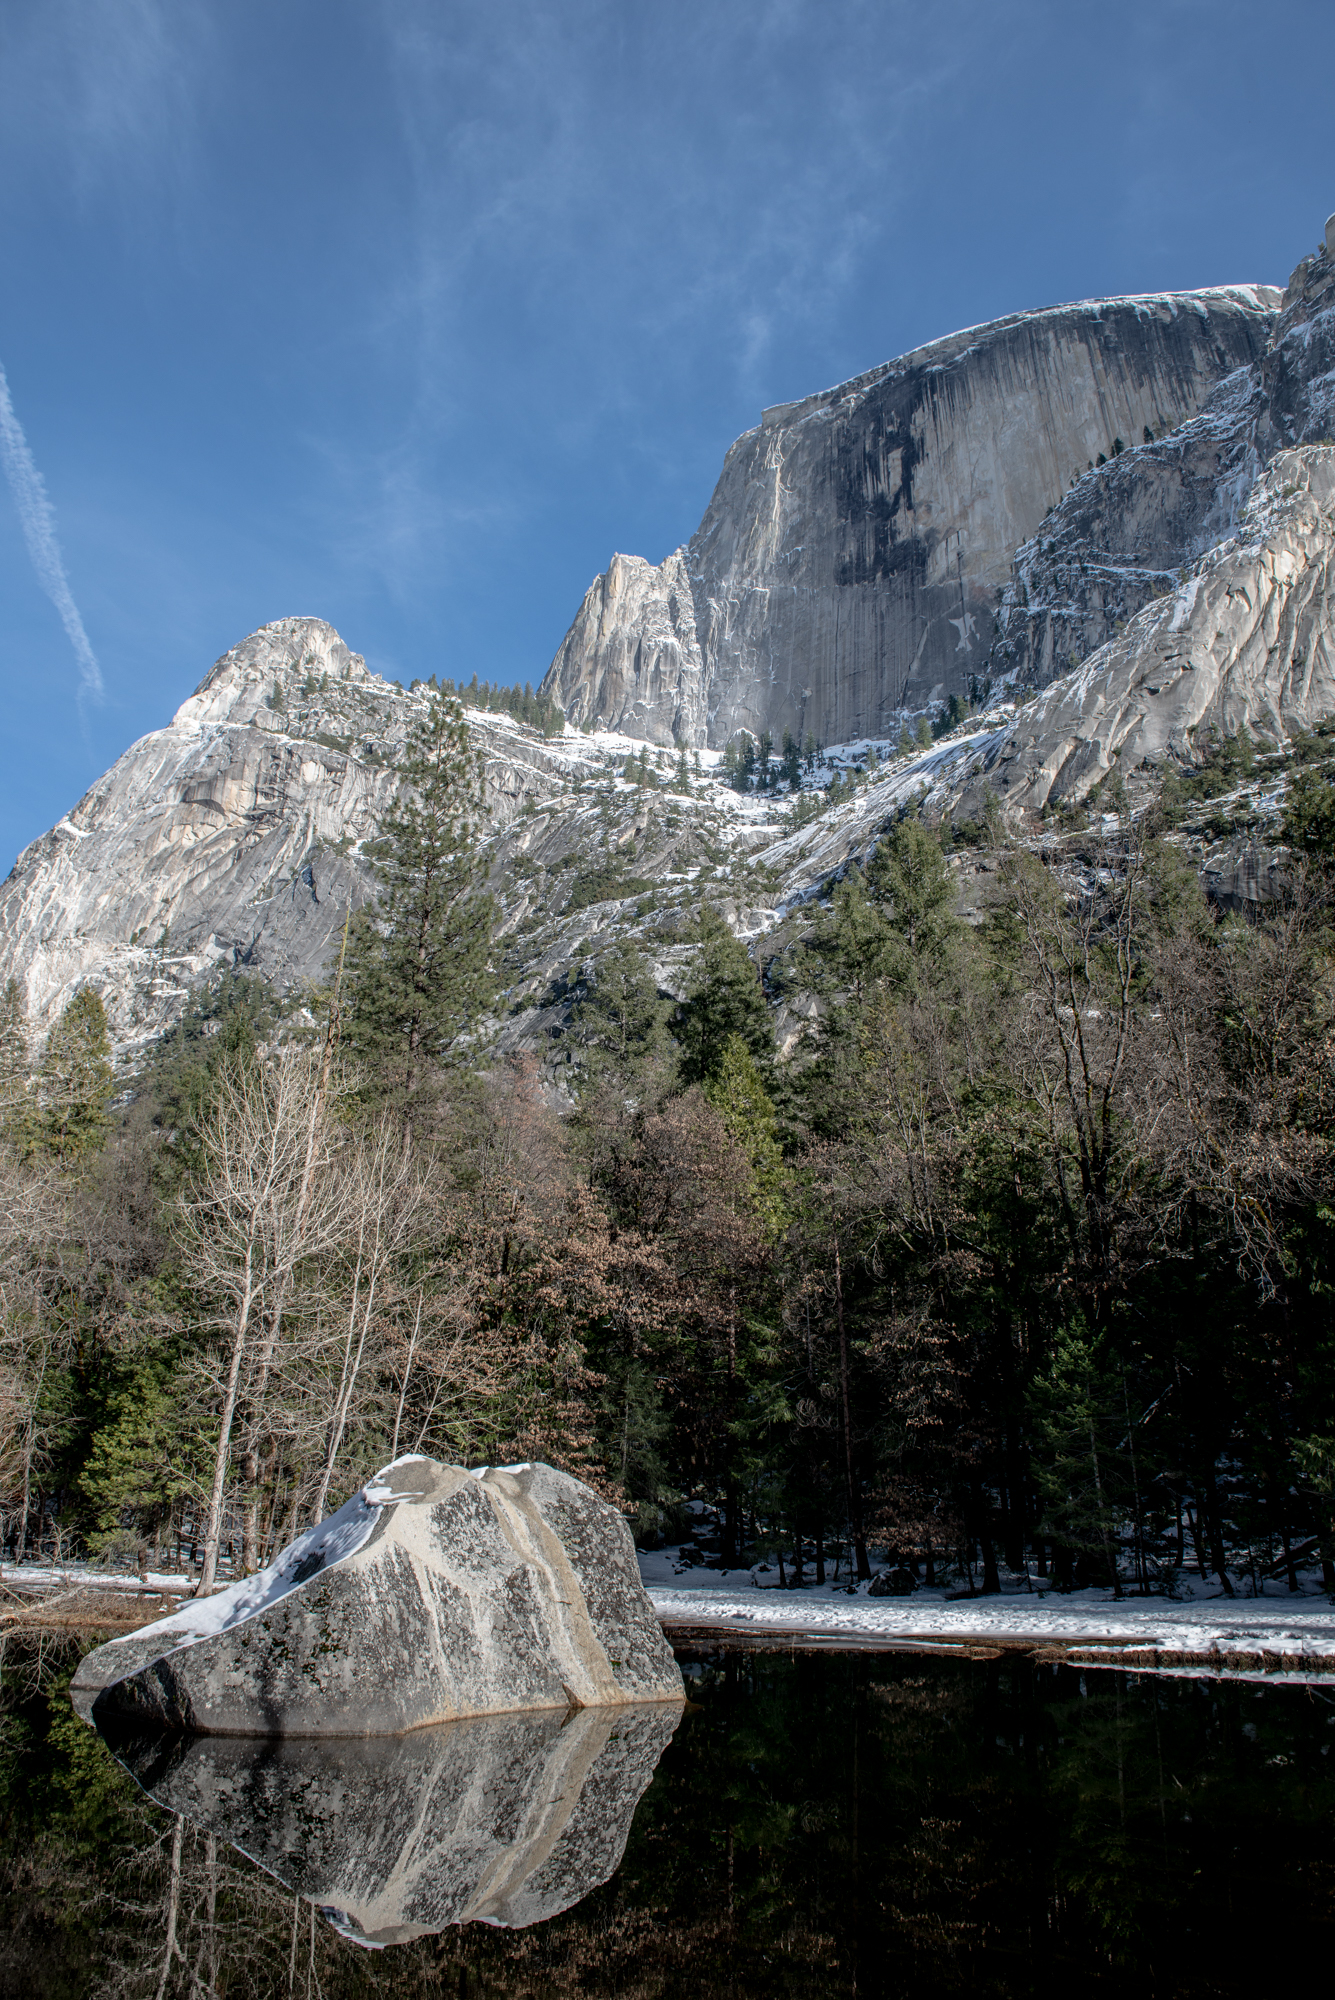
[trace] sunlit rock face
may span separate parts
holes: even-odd
[[[1152,598],[1177,584],[1205,552],[1237,533],[1254,484],[1276,451],[1335,439],[1335,228],[1328,222],[1326,242],[1297,266],[1282,297],[1266,350],[1254,363],[1241,367],[1214,389],[1197,416],[1166,435],[1128,440],[1130,449],[1085,473],[1033,536],[1017,550],[1011,579],[1002,593],[987,674],[1021,692],[1042,687],[1086,660]]]
[[[268,1571],[91,1653],[80,1665],[72,1692],[96,1722],[216,1735],[383,1737],[458,1718],[532,1708],[591,1708],[683,1699],[681,1675],[642,1585],[630,1532],[620,1514],[582,1482],[543,1464],[473,1472],[414,1456],[385,1470],[335,1516],[280,1556]]]
[[[138,741],[58,824],[24,851],[0,894],[0,973],[19,979],[34,1026],[48,1023],[87,977],[106,985],[118,1041],[145,1039],[172,1018],[179,991],[218,965],[266,966],[281,958],[298,976],[319,970],[349,903],[366,896],[345,856],[312,853],[322,843],[370,832],[390,787],[390,775],[315,736],[338,725],[321,721],[308,734],[290,729],[286,690],[324,681],[330,711],[353,705],[371,677],[330,626],[315,620],[292,620],[259,631],[220,660],[167,726]]]
[[[695,619],[695,604],[684,550],[678,550],[657,568],[638,556],[614,555],[607,571],[594,580],[545,682],[557,695],[573,721],[607,720],[608,725],[650,741],[704,743],[699,727],[707,699],[706,677]]]
[[[1335,713],[1335,446],[1308,446],[1276,454],[1252,492],[1236,534],[1210,552],[1178,587],[1138,613],[1121,634],[1019,711],[1010,727],[987,743],[962,794],[963,810],[977,809],[989,787],[997,789],[1010,812],[1039,809],[1051,800],[1082,798],[1115,766],[1125,775],[1198,761],[1212,742],[1247,728],[1277,743]]]
[[[223,968],[259,973],[283,990],[318,980],[335,955],[347,912],[371,899],[374,881],[362,851],[399,786],[395,768],[412,724],[426,709],[428,697],[375,676],[324,620],[284,619],[261,628],[220,658],[168,725],[137,741],[57,825],[23,851],[0,891],[0,980],[17,979],[32,1029],[45,1030],[82,983],[91,982],[103,995],[117,1049],[133,1052],[179,1017],[190,989]],[[570,762],[505,716],[470,714],[471,738],[484,763],[488,819],[505,825],[528,802],[560,790]]]
[[[554,1917],[611,1877],[621,1861],[636,1806],[681,1718],[680,1704],[564,1712],[550,1710],[456,1723],[377,1743],[288,1742],[258,1744],[247,1738],[112,1738],[112,1748],[156,1803],[240,1848],[292,1892],[313,1901],[346,1936],[368,1945],[392,1945],[473,1920],[521,1928]]]
[[[987,667],[997,601],[1015,552],[1090,465],[1193,418],[1217,383],[1264,355],[1280,294],[1269,286],[1093,302],[1013,316],[939,341],[832,390],[771,410],[732,447],[700,530],[658,568],[622,555],[591,587],[543,685],[577,722],[597,722],[657,741],[722,746],[740,729],[836,742],[895,732],[898,714],[976,689]]]

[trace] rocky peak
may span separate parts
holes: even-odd
[[[1314,252],[1300,261],[1290,278],[1282,299],[1275,339],[1280,340],[1299,317],[1309,318],[1324,305],[1335,303],[1335,237],[1335,213],[1326,220],[1323,242]]]
[[[332,626],[317,618],[289,618],[264,625],[222,656],[173,718],[173,727],[194,728],[209,724],[240,723],[268,726],[265,717],[274,713],[274,695],[281,691],[283,706],[293,694],[313,695],[375,681],[361,656],[350,651]]]
[[[1259,378],[1263,404],[1255,429],[1256,446],[1262,459],[1285,447],[1335,438],[1335,219],[1327,221],[1325,243],[1297,266],[1287,286],[1268,352],[1260,365]]]
[[[397,765],[413,719],[424,711],[429,691],[404,689],[372,673],[326,621],[308,618],[279,620],[263,627],[221,656],[167,726],[137,741],[58,824],[23,851],[0,892],[0,979],[18,978],[32,1028],[43,1031],[81,984],[90,981],[103,993],[118,1048],[130,1052],[163,1030],[184,1009],[190,988],[225,967],[246,967],[288,989],[319,978],[349,909],[372,895],[372,875],[363,852],[398,785]],[[509,716],[471,713],[469,725],[482,756],[489,821],[502,828],[530,802],[560,788],[583,753],[583,739],[550,743]]]

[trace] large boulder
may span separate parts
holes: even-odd
[[[518,1928],[554,1917],[609,1878],[620,1863],[636,1806],[681,1717],[680,1705],[662,1703],[567,1712],[552,1709],[458,1722],[390,1739],[263,1742],[235,1738],[162,1736],[112,1740],[120,1759],[157,1804],[239,1847],[288,1890],[312,1902],[347,1936],[363,1944],[390,1945],[471,1920]]]
[[[158,1623],[97,1649],[82,1662],[71,1688],[78,1708],[96,1722],[215,1735],[382,1736],[465,1717],[532,1709],[568,1709],[683,1700],[682,1678],[641,1584],[631,1537],[619,1513],[581,1482],[542,1463],[473,1472],[414,1455],[385,1469],[330,1519],[301,1537],[264,1572]]]

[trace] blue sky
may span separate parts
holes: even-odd
[[[220,652],[269,618],[322,614],[381,672],[538,681],[590,581],[616,548],[659,560],[696,527],[728,444],[770,404],[814,391],[958,326],[1069,298],[1247,280],[1283,282],[1335,206],[1335,9],[1330,0],[743,0],[489,0],[6,0],[0,11],[0,361],[55,523],[71,597],[102,679],[100,696],[36,570],[9,487],[0,481],[0,866],[62,814],[133,738],[166,721]]]

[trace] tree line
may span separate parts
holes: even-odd
[[[1335,1346],[1331,1331],[1331,787],[1311,772],[1294,792],[1283,895],[1245,916],[1213,907],[1161,815],[1046,847],[999,846],[979,920],[964,921],[941,831],[905,816],[831,890],[802,937],[756,964],[716,911],[701,909],[683,998],[666,998],[634,938],[603,952],[545,1060],[492,1058],[492,913],[477,852],[482,780],[459,704],[439,692],[406,750],[401,795],[379,831],[379,904],[352,919],[323,991],[284,1003],[237,976],[205,995],[119,1091],[100,1000],[83,988],[35,1055],[12,989],[0,1027],[4,1199],[0,1225],[0,1459],[9,1554],[82,1550],[154,1563],[192,1560],[203,1581],[256,1567],[387,1459],[409,1449],[472,1463],[544,1457],[592,1481],[624,1507],[639,1536],[729,1566],[765,1560],[783,1581],[865,1579],[882,1559],[908,1578],[995,1591],[1006,1574],[1155,1592],[1192,1573],[1231,1593],[1316,1566],[1335,1589]]]

